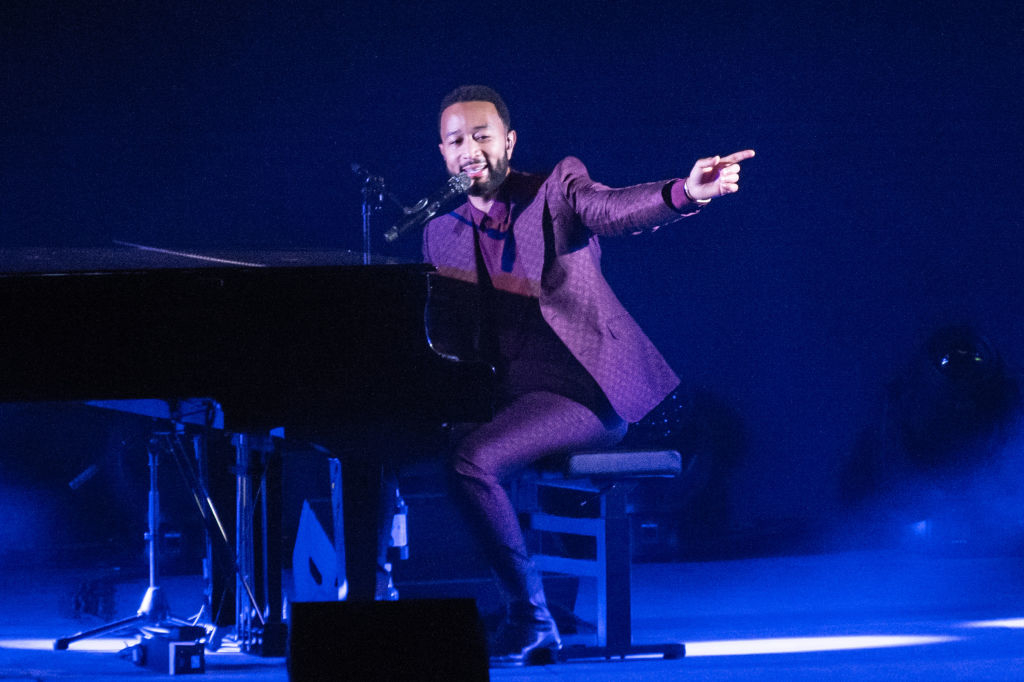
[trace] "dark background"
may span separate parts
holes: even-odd
[[[750,532],[836,516],[842,507],[844,475],[866,433],[882,430],[889,387],[936,329],[951,324],[972,324],[1015,372],[1024,354],[1020,275],[1022,270],[1024,6],[1006,2],[562,3],[345,2],[341,3],[54,3],[7,0],[0,13],[0,246],[109,245],[114,239],[165,247],[257,246],[361,249],[360,186],[349,166],[355,161],[386,178],[390,190],[406,205],[438,188],[446,176],[437,148],[437,104],[446,91],[463,83],[486,82],[505,95],[519,138],[513,166],[543,172],[567,154],[581,157],[597,180],[613,186],[685,175],[697,157],[754,147],[758,156],[744,165],[741,193],[716,201],[698,217],[651,235],[605,243],[605,272],[622,299],[691,389],[709,396],[742,425],[746,454],[729,479],[730,529]],[[393,209],[378,224],[374,245],[387,255],[418,258],[417,235],[386,249],[380,235],[394,217]],[[19,453],[4,453],[9,471]]]

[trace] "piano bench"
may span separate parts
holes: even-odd
[[[521,500],[525,492],[531,512],[525,514],[524,524],[541,546],[532,558],[542,572],[575,576],[596,580],[596,645],[567,645],[563,650],[561,658],[619,658],[634,655],[662,654],[665,659],[684,657],[685,645],[681,643],[633,645],[631,624],[631,536],[627,494],[645,479],[680,477],[693,463],[693,457],[685,461],[678,451],[670,449],[612,449],[578,452],[556,459],[556,468],[543,468],[519,482]],[[545,540],[555,535],[590,539],[594,558],[574,558],[562,547],[545,547]],[[562,492],[573,500],[567,505],[558,499]]]

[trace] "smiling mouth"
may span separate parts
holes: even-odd
[[[465,166],[461,169],[471,178],[477,178],[482,177],[487,168],[486,163],[477,163]]]

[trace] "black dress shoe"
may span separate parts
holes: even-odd
[[[515,667],[552,664],[557,661],[558,653],[562,646],[558,631],[553,622],[544,622],[514,623],[505,621],[500,628],[491,645],[490,663],[492,667]]]

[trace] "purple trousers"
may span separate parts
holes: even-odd
[[[530,601],[540,581],[529,573],[533,570],[516,512],[503,484],[524,468],[543,458],[585,448],[613,446],[626,434],[627,424],[613,413],[603,419],[586,407],[570,399],[548,392],[531,392],[520,396],[499,409],[492,421],[482,424],[464,425],[455,431],[456,440],[450,467],[454,483],[454,491],[498,581],[507,602]]]

